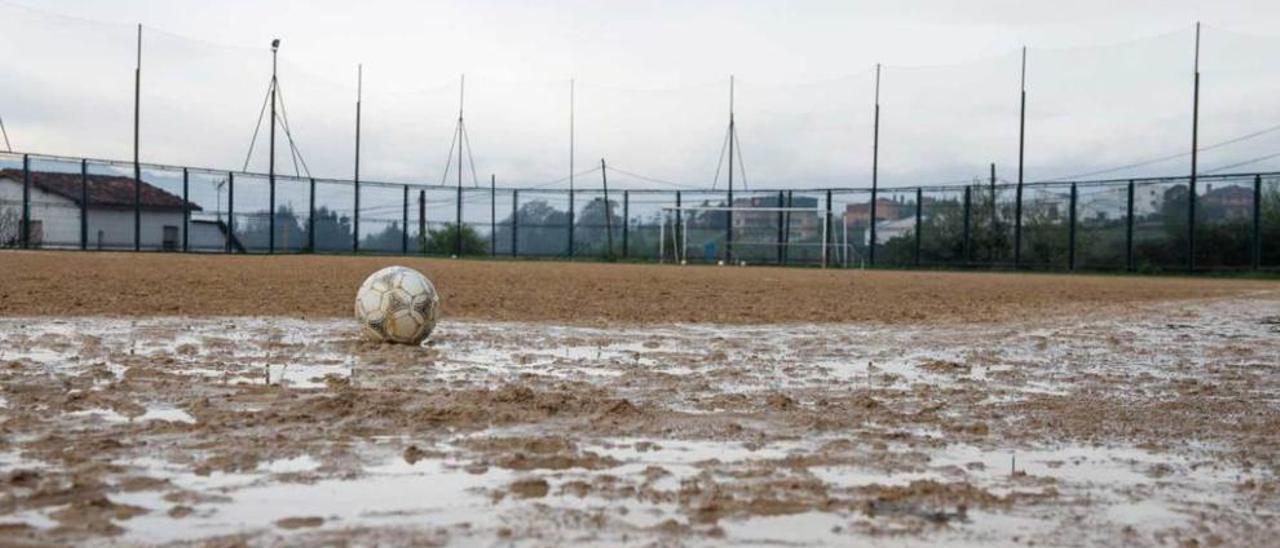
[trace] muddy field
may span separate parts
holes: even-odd
[[[726,545],[1269,545],[1280,532],[1280,290],[1275,282],[961,274],[919,274],[401,260],[431,274],[445,295],[445,320],[423,348],[385,346],[361,341],[346,315],[358,280],[391,260],[336,258],[234,258],[0,253],[0,511],[0,540],[18,544],[174,544]],[[123,302],[158,280],[185,280],[186,292],[164,287],[115,311],[101,301]],[[667,291],[656,305],[626,304],[646,302],[642,290]],[[284,288],[282,301],[264,298],[274,288]]]
[[[1100,276],[837,270],[544,262],[528,262],[328,256],[246,256],[56,252],[4,252],[0,257],[0,315],[117,315],[140,316],[173,315],[344,317],[350,315],[354,290],[371,272],[394,263],[416,268],[435,281],[442,295],[444,316],[456,319],[557,322],[578,324],[702,322],[733,323],[840,322],[985,322],[1077,314],[1109,306],[1231,295],[1275,287],[1277,282]]]

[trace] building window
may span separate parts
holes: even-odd
[[[165,251],[173,251],[177,249],[178,241],[178,226],[163,226],[163,235],[162,246]]]

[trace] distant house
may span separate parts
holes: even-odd
[[[106,175],[88,175],[83,182],[80,173],[31,171],[29,239],[31,247],[78,247],[81,242],[81,210],[87,213],[86,247],[93,249],[132,249],[134,244],[135,180],[130,177]],[[184,213],[202,211],[199,206],[144,181],[140,186],[141,221],[140,244],[145,249],[177,250],[181,248]],[[18,219],[7,225],[0,223],[0,246],[20,246],[22,201],[24,178],[22,169],[2,169],[0,173],[0,219]],[[191,221],[191,243],[218,249],[224,248],[227,239],[225,222]],[[87,207],[82,207],[82,202],[87,196]]]
[[[903,218],[877,221],[875,234],[876,244],[884,244],[894,238],[906,235],[915,231],[915,217],[905,217]],[[871,242],[871,231],[866,231],[864,235],[864,245],[870,246]]]
[[[900,219],[909,216],[913,211],[914,205],[879,197],[876,201],[876,220],[879,221]],[[843,214],[844,222],[850,226],[866,226],[871,218],[870,205],[869,203],[855,203],[847,204]]]
[[[819,203],[818,198],[803,196],[793,196],[789,206],[783,198],[781,205],[778,195],[753,196],[746,198],[738,198],[733,201],[733,206],[739,208],[775,208],[780,207],[817,208]],[[743,232],[753,229],[766,229],[776,232],[779,221],[779,212],[775,211],[736,211],[733,216],[733,224],[735,231]],[[792,212],[789,226],[790,236],[793,240],[819,239],[821,226],[818,213]]]
[[[1198,198],[1199,203],[1208,211],[1212,211],[1226,219],[1247,219],[1252,217],[1254,196],[1252,189],[1237,185],[1219,186],[1216,190],[1211,183],[1206,185],[1206,192]]]

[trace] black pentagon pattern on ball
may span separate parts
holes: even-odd
[[[434,299],[434,293],[430,293],[423,298],[416,299],[417,302],[413,303],[413,307],[418,314],[423,318],[430,318],[432,314],[430,314]]]
[[[388,300],[388,306],[385,315],[390,316],[396,312],[409,308],[411,303],[405,299],[406,295],[402,289],[397,287],[387,292],[386,297]]]

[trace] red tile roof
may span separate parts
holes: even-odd
[[[88,200],[91,207],[120,208],[125,207],[132,208],[134,204],[134,179],[129,176],[87,175]],[[77,173],[68,173],[33,171],[30,173],[32,186],[46,192],[64,197],[78,204],[81,197],[81,175]],[[192,211],[201,211],[200,206],[190,202],[184,202],[182,198],[142,180],[140,196],[141,205],[144,209],[157,210],[182,210],[184,206]],[[6,178],[21,182],[24,176],[21,169],[0,169],[0,178]]]

